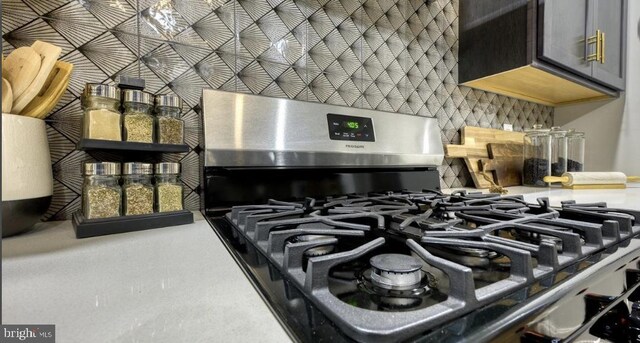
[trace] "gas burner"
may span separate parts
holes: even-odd
[[[304,252],[304,256],[309,257],[313,257],[322,256],[331,253],[335,250],[335,245],[324,245],[309,249]],[[297,237],[297,242],[309,242],[327,239],[330,238],[334,238],[334,236],[322,235],[301,235]]]
[[[409,255],[397,254],[384,254],[374,256],[369,260],[372,267],[371,278],[372,284],[383,289],[394,290],[409,290],[414,289],[419,286],[422,278],[422,273],[421,269],[422,265],[418,259]]]

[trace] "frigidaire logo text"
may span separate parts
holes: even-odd
[[[366,147],[363,145],[358,145],[346,144],[345,146],[349,148],[356,148],[363,149]]]

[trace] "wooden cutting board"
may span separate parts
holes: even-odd
[[[523,155],[523,144],[503,144],[489,143],[488,146],[489,159],[484,160],[480,160],[480,170],[490,173],[493,177],[495,183],[502,187],[515,186],[521,185],[522,181]]]
[[[466,126],[461,129],[461,145],[445,145],[445,157],[450,158],[463,158],[468,169],[477,188],[488,188],[492,185],[485,180],[481,173],[480,162],[482,160],[486,161],[490,158],[488,144],[505,144],[509,145],[516,144],[523,144],[524,133],[485,128]],[[496,168],[490,164],[489,167]],[[504,153],[501,149],[499,153]]]

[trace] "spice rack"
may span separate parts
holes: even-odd
[[[193,213],[187,210],[182,210],[170,212],[161,212],[139,215],[126,215],[115,217],[92,219],[87,219],[81,209],[73,214],[72,223],[77,238],[83,238],[122,233],[194,223]],[[180,153],[189,152],[190,147],[186,144],[147,143],[83,138],[77,144],[76,149],[85,151],[100,150],[117,152],[126,160],[136,159],[146,152],[169,153]],[[143,90],[145,83],[143,79],[127,78],[120,77],[118,87],[122,90]],[[170,102],[168,106],[174,104]]]
[[[111,150],[134,151],[154,152],[175,153],[189,152],[189,146],[185,144],[171,144],[149,143],[130,142],[122,141],[114,141],[91,139],[82,138],[77,145],[77,149],[85,151],[90,150]]]
[[[110,218],[92,219],[86,219],[81,211],[74,213],[72,221],[76,236],[76,238],[85,238],[113,234],[145,230],[193,223],[193,213],[187,210],[169,212],[141,215],[123,216]]]

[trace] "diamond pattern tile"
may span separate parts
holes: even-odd
[[[2,0],[2,48],[5,55],[17,47],[31,45],[37,38],[62,47],[62,59],[74,64],[75,68],[69,87],[47,120],[55,182],[53,204],[43,219],[51,220],[68,218],[79,208],[82,179],[79,166],[86,160],[122,160],[119,154],[94,152],[90,154],[74,150],[80,136],[82,115],[79,96],[86,82],[112,82],[120,74],[146,79],[146,90],[154,94],[173,93],[184,99],[185,141],[193,151],[181,154],[162,154],[161,160],[182,162],[186,209],[198,209],[202,200],[199,196],[202,130],[199,103],[202,87],[365,108],[437,118],[443,144],[460,143],[459,129],[464,126],[500,127],[506,123],[514,124],[514,130],[522,130],[536,123],[551,126],[553,122],[553,108],[457,85],[458,27],[458,0],[163,0]],[[439,168],[442,187],[460,187],[470,185],[471,179],[462,159],[446,159]],[[144,160],[154,161],[153,155]]]

